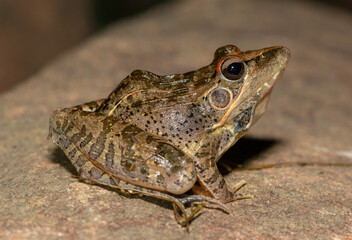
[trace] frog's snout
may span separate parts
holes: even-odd
[[[277,54],[277,56],[281,58],[283,63],[286,65],[288,61],[290,58],[291,54],[290,50],[286,47],[281,46],[283,47],[278,47]]]
[[[290,50],[286,47],[281,47],[281,54],[287,58],[290,58],[291,54]]]

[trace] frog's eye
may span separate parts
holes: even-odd
[[[234,81],[237,80],[241,79],[245,73],[246,69],[246,66],[244,62],[243,62],[239,59],[235,57],[231,57],[224,59],[221,65],[220,71],[221,69],[221,74],[228,80]]]

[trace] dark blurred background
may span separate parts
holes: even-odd
[[[78,44],[91,35],[112,23],[121,19],[132,16],[155,6],[172,0],[134,0],[124,1],[114,0],[33,0],[29,1],[23,0],[0,0],[0,92],[2,92],[34,74],[46,63],[57,56],[64,51]],[[328,4],[332,7],[344,8],[347,12],[352,10],[352,0],[334,0],[316,1],[323,4]]]

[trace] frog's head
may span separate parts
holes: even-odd
[[[290,55],[289,50],[285,47],[271,47],[258,50],[254,50],[243,52],[234,46],[229,45],[220,48],[216,51],[213,64],[216,68],[216,76],[218,83],[208,94],[209,103],[222,112],[221,119],[211,128],[214,130],[223,127],[231,129],[236,137],[236,140],[244,134],[259,118],[264,113],[272,90],[275,84],[280,78],[288,62]]]

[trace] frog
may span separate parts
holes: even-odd
[[[135,70],[120,82],[107,98],[67,108],[58,109],[51,114],[49,122],[49,136],[56,145],[62,149],[77,171],[80,179],[88,183],[108,186],[127,194],[137,194],[158,198],[172,203],[177,222],[187,227],[196,213],[207,204],[212,204],[228,213],[226,204],[240,198],[236,191],[246,182],[240,184],[236,189],[231,189],[217,166],[218,159],[230,148],[255,124],[265,111],[273,88],[283,74],[290,57],[290,50],[282,46],[269,47],[256,50],[241,51],[236,45],[227,45],[217,49],[210,64],[199,69],[181,74],[160,75],[144,70]],[[199,204],[190,213],[185,208],[190,204]]]

